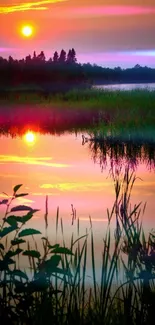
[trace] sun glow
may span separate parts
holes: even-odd
[[[34,144],[34,143],[36,139],[36,137],[34,133],[35,132],[29,131],[25,134],[24,140],[25,138],[26,143],[30,144]]]
[[[32,36],[33,32],[33,27],[29,25],[26,25],[22,27],[21,32],[23,36],[28,37]]]

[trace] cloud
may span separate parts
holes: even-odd
[[[97,52],[79,53],[78,58],[81,63],[90,62],[91,64],[106,65],[111,67],[115,67],[119,65],[122,67],[126,67],[127,64],[132,67],[137,63],[141,65],[154,66],[155,64],[155,51],[153,48],[152,50],[132,51],[125,51]]]
[[[43,196],[46,194],[42,192],[33,192],[32,195],[37,196]],[[61,194],[59,193],[55,193],[47,192],[46,195],[49,196],[58,196]]]
[[[66,183],[48,184],[43,184],[39,187],[41,188],[48,189],[56,189],[62,191],[70,191],[75,192],[88,191],[92,191],[97,190],[95,191],[100,191],[106,187],[104,186],[110,186],[110,184],[108,183],[94,182],[90,183],[82,182],[76,182],[72,183]]]
[[[20,202],[20,204],[34,203],[36,202],[30,199],[28,199],[24,197],[20,197],[16,199]]]
[[[4,6],[0,7],[0,14],[7,14],[15,12],[23,11],[34,10],[47,10],[48,8],[49,7],[43,5],[53,4],[51,3],[63,2],[67,0],[44,0],[42,1],[37,1],[25,3],[23,3],[16,5],[12,5]]]
[[[76,16],[80,15],[81,16],[124,16],[134,15],[153,14],[155,13],[155,9],[154,7],[138,6],[93,6],[89,7],[84,7],[74,8],[70,9],[71,13],[75,15]]]
[[[21,51],[21,48],[17,48],[7,47],[0,47],[0,53],[3,52],[11,52],[16,53],[17,51]]]
[[[49,15],[53,17],[60,18],[69,18],[67,19],[82,18],[98,17],[107,16],[125,16],[142,15],[155,14],[155,7],[147,6],[111,6],[107,6],[101,5],[103,6],[80,6],[64,8],[60,12],[60,10],[49,11],[48,14]]]
[[[24,157],[14,156],[4,155],[0,155],[0,164],[13,163],[27,164],[32,165],[37,165],[50,167],[61,168],[71,167],[72,166],[68,164],[56,163],[51,163],[50,160],[53,160],[49,157]]]

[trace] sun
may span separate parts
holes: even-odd
[[[30,144],[34,144],[36,138],[34,132],[30,131],[29,131],[25,134],[25,138],[24,136],[26,142]]]
[[[33,27],[30,25],[26,25],[22,27],[21,32],[23,35],[23,36],[28,37],[32,36],[33,32]]]

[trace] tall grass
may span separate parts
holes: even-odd
[[[28,92],[26,93],[18,91],[8,93],[6,96],[0,98],[0,104],[9,103],[16,103],[23,104],[21,103],[30,104],[46,104],[52,108],[53,104],[58,104],[59,108],[63,103],[63,107],[70,107],[73,111],[76,107],[84,109],[95,108],[110,110],[109,111],[114,109],[118,113],[120,109],[128,113],[128,110],[132,108],[133,114],[140,110],[141,110],[144,115],[145,111],[142,110],[147,108],[148,112],[154,108],[155,95],[155,91],[143,90],[138,89],[129,91],[124,91],[120,90],[112,91],[104,89],[86,89],[82,90],[74,89],[76,90],[69,91],[63,94],[61,92],[54,95],[48,93],[45,95],[34,93]]]
[[[0,237],[0,318],[1,324],[62,324],[98,324],[111,325],[118,324],[133,325],[137,324],[144,325],[154,325],[155,293],[155,235],[152,230],[146,237],[140,218],[145,209],[141,202],[132,208],[131,204],[131,194],[136,178],[135,174],[127,168],[124,174],[117,170],[113,175],[116,198],[112,208],[108,213],[108,222],[107,231],[103,243],[101,255],[101,276],[98,282],[97,277],[95,251],[95,240],[90,217],[90,227],[84,235],[80,237],[80,225],[73,208],[73,221],[77,223],[77,237],[73,233],[67,248],[62,220],[59,216],[59,209],[56,218],[56,236],[61,230],[62,245],[50,241],[48,237],[48,201],[46,197],[45,225],[46,235],[40,238],[43,248],[42,252],[38,251],[35,235],[42,235],[35,229],[24,227],[33,216],[36,210],[24,205],[11,208],[12,201],[28,193],[18,193],[21,184],[14,187],[12,197],[0,202],[6,206],[6,212],[1,224]],[[87,261],[91,257],[92,271],[92,281],[89,287],[86,280],[87,274]],[[31,273],[31,278],[20,264],[21,255],[27,259]],[[111,228],[111,222],[114,217],[116,221],[116,228],[113,236]],[[124,274],[124,279],[119,276],[120,272]],[[89,257],[88,250],[89,244],[91,253]],[[31,241],[25,239],[33,237]]]

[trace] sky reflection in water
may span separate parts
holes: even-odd
[[[115,198],[113,181],[110,175],[111,161],[108,149],[107,154],[106,163],[101,171],[100,161],[96,155],[96,163],[94,163],[94,152],[93,145],[88,142],[82,145],[82,134],[66,134],[59,136],[50,135],[48,134],[44,135],[28,130],[20,137],[0,136],[0,143],[1,150],[0,157],[0,185],[1,191],[11,195],[13,186],[22,183],[22,192],[28,192],[29,196],[18,198],[16,204],[23,204],[40,209],[29,223],[29,227],[35,228],[44,232],[45,227],[44,223],[45,203],[46,194],[48,197],[48,203],[49,211],[48,215],[49,223],[48,233],[54,241],[55,239],[55,218],[58,205],[60,209],[60,216],[63,220],[65,237],[67,242],[69,240],[73,231],[76,233],[76,223],[72,225],[72,205],[76,210],[76,214],[80,221],[80,234],[84,236],[86,229],[90,229],[89,215],[91,216],[93,225],[96,251],[100,251],[103,243],[102,239],[105,233],[107,225],[107,208],[111,210]],[[155,177],[154,168],[148,169],[146,153],[142,159],[137,157],[136,172],[137,179],[132,194],[132,206],[140,201],[147,202],[146,212],[143,218],[143,222],[145,229],[150,230],[154,225],[154,212]],[[3,216],[4,210],[4,206],[0,206],[0,215]],[[116,224],[114,219],[112,225],[113,231]],[[125,165],[125,160],[121,160],[123,169]],[[62,239],[60,234],[57,241]],[[0,197],[6,197],[2,193]],[[90,265],[90,261],[88,261],[88,268]],[[119,163],[115,160],[116,165]],[[100,259],[98,257],[98,264]]]

